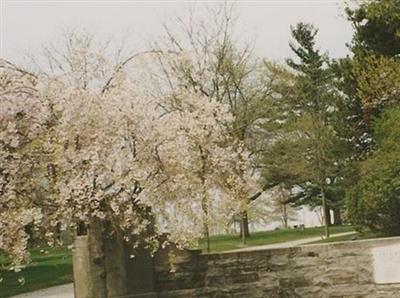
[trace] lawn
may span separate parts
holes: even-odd
[[[31,250],[31,255],[32,261],[26,268],[19,272],[17,272],[6,270],[7,261],[4,257],[0,258],[0,297],[7,297],[18,294],[52,286],[72,282],[72,251],[66,248],[59,248],[57,249],[46,249],[47,253],[40,252],[40,249],[35,249]]]
[[[322,236],[324,233],[324,227],[316,227],[314,228],[307,228],[303,231],[298,229],[290,229],[270,231],[258,232],[252,233],[250,238],[248,238],[246,246],[243,246],[241,240],[238,235],[226,235],[210,236],[210,242],[211,252],[219,252],[247,247],[251,246],[271,244],[301,239],[311,237]],[[330,228],[331,234],[350,232],[354,230],[351,226],[334,226]],[[204,253],[206,250],[206,243],[203,239],[200,243],[200,247]]]

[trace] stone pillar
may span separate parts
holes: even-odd
[[[76,298],[107,298],[106,276],[105,259],[103,248],[102,228],[100,223],[96,222],[91,224],[88,231],[88,235],[77,236],[74,242],[73,259],[74,294]]]
[[[90,260],[88,246],[88,236],[77,236],[74,242],[73,257],[73,268],[74,290],[74,298],[93,298],[90,294],[90,274],[89,270],[90,266],[89,264]]]

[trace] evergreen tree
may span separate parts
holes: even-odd
[[[295,73],[294,83],[292,87],[292,96],[286,96],[286,104],[288,108],[287,117],[281,121],[281,128],[277,131],[275,140],[272,145],[268,147],[263,157],[264,177],[267,180],[283,183],[292,187],[297,186],[298,191],[291,197],[290,202],[297,205],[304,204],[311,206],[322,206],[326,228],[325,233],[328,238],[330,219],[329,209],[338,206],[332,201],[338,197],[332,195],[330,190],[339,185],[341,180],[341,155],[342,141],[336,133],[334,123],[337,110],[337,95],[331,84],[332,80],[332,73],[329,68],[329,59],[315,47],[315,38],[317,31],[312,25],[300,23],[291,29],[294,40],[289,46],[296,55],[296,61],[288,59],[287,64]]]

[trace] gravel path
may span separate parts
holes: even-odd
[[[248,251],[263,250],[268,249],[285,248],[299,246],[322,240],[321,236],[317,236],[319,237],[311,237],[303,239],[285,242],[273,244],[254,246],[247,247],[233,250],[225,251],[226,252],[235,252]],[[356,232],[346,232],[342,233],[339,233],[330,235],[331,238],[356,234]]]

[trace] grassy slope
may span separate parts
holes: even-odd
[[[303,231],[294,229],[259,232],[252,233],[250,238],[247,241],[247,246],[252,246],[270,244],[295,240],[311,237],[314,237],[323,235],[324,231],[323,227],[317,227],[315,228],[308,228]],[[211,252],[218,252],[240,248],[244,247],[241,242],[241,240],[238,235],[219,235],[217,236],[213,236],[210,238],[211,242]],[[336,226],[330,228],[331,234],[347,232],[353,231],[352,226]],[[206,246],[205,241],[200,241],[200,248],[204,251],[206,250]]]
[[[20,272],[6,271],[5,268],[5,258],[0,259],[0,280],[2,277],[2,281],[0,284],[0,297],[7,297],[18,294],[52,286],[67,283],[72,281],[72,260],[71,251],[65,248],[66,249],[50,249],[48,254],[43,254],[37,249],[31,251],[32,263]],[[23,277],[26,283],[22,284],[17,280]]]

